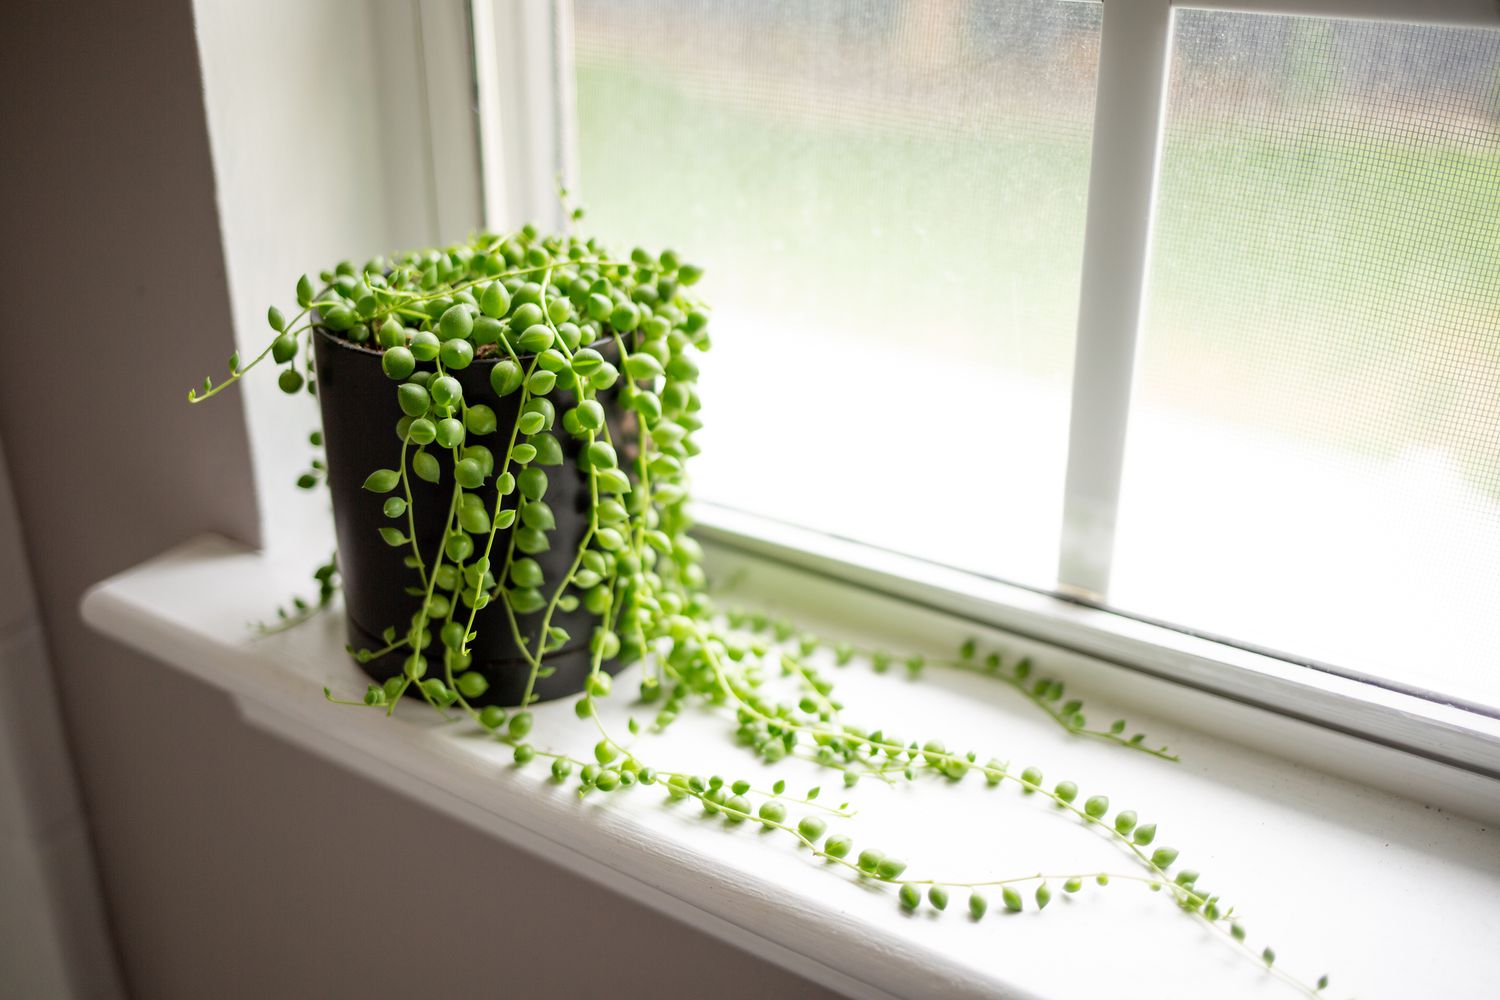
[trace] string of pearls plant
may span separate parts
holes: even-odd
[[[698,353],[709,349],[709,312],[691,293],[702,272],[670,251],[614,257],[593,240],[540,234],[531,226],[510,234],[481,234],[468,242],[339,266],[295,285],[296,312],[269,309],[270,343],[247,365],[231,357],[228,377],[188,393],[193,403],[211,398],[269,358],[286,393],[317,392],[311,338],[318,328],[375,348],[401,408],[399,462],[369,471],[365,486],[390,522],[379,534],[402,550],[420,606],[410,621],[389,623],[382,648],[350,650],[361,661],[399,651],[405,669],[356,701],[330,700],[393,713],[405,694],[418,695],[445,716],[456,712],[512,748],[517,767],[544,760],[554,782],[571,783],[582,797],[644,786],[699,803],[706,815],[777,831],[819,862],[889,886],[902,910],[946,909],[957,895],[971,920],[982,920],[994,903],[1006,911],[1045,910],[1054,895],[1124,881],[1158,892],[1308,996],[1322,995],[1327,976],[1310,986],[1276,966],[1273,948],[1252,949],[1235,911],[1162,843],[1156,823],[1070,780],[1046,781],[1042,769],[948,747],[937,738],[914,739],[845,722],[834,684],[813,662],[822,648],[839,667],[859,659],[881,672],[897,662],[916,674],[926,660],[824,640],[754,612],[719,610],[708,596],[699,546],[689,534],[687,460],[696,453]],[[820,788],[790,796],[782,779],[761,790],[751,780],[653,769],[623,734],[608,731],[595,714],[596,702],[613,694],[610,660],[642,663],[637,699],[654,715],[645,727],[631,718],[628,737],[668,728],[689,703],[703,704],[731,719],[734,739],[765,765],[798,756],[836,773],[840,782],[978,781],[1052,805],[1051,812],[1117,844],[1131,871],[1032,872],[979,882],[940,870],[909,877],[906,861],[829,829],[829,818],[849,819],[849,807],[820,803]],[[547,749],[527,707],[548,655],[573,639],[552,619],[581,605],[593,615],[588,682],[575,711],[600,729],[591,760]],[[1095,730],[1056,679],[1034,676],[1029,660],[1006,664],[969,642],[942,666],[984,673],[1021,692],[1068,731],[1175,761],[1165,747],[1150,748],[1121,721]],[[564,576],[546,580],[534,555],[548,548],[557,521],[546,499],[552,476],[580,474],[565,466],[552,429],[557,421],[580,444],[589,500],[587,527]],[[497,600],[532,673],[519,709],[474,705],[489,685],[472,663],[476,614]],[[450,485],[442,543],[425,552],[416,540],[411,478]],[[495,358],[489,384],[495,400],[518,396],[520,419],[501,427],[488,400],[467,397],[454,375],[478,358]],[[339,583],[332,559],[317,570],[318,596],[280,611],[280,627],[303,620],[329,603]],[[633,441],[617,440],[607,411],[635,414]],[[297,485],[317,487],[326,471],[316,459]],[[521,619],[540,614],[540,627],[527,633]]]

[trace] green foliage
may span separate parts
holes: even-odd
[[[614,257],[592,240],[540,234],[530,226],[512,234],[480,234],[467,242],[334,268],[296,283],[297,314],[267,313],[274,339],[258,357],[188,395],[195,402],[212,396],[270,357],[286,392],[317,388],[309,340],[319,328],[377,351],[402,413],[393,468],[365,470],[363,502],[381,504],[383,542],[403,551],[418,609],[409,622],[388,622],[381,648],[350,650],[361,663],[392,653],[404,661],[403,673],[348,703],[393,712],[406,694],[418,695],[440,712],[460,711],[509,751],[517,768],[545,757],[550,781],[589,796],[660,784],[666,798],[697,801],[702,819],[789,837],[816,860],[893,893],[902,910],[947,909],[950,890],[967,889],[970,919],[983,919],[996,888],[1007,912],[1022,912],[1024,886],[1041,912],[1052,901],[1051,879],[1070,895],[1117,878],[1142,884],[1243,944],[1245,930],[1222,900],[1198,889],[1197,871],[1166,874],[1179,852],[1164,847],[1145,854],[1157,831],[1127,808],[1109,820],[1109,797],[1083,794],[1073,780],[1045,785],[1043,771],[948,748],[941,739],[907,741],[888,731],[851,726],[818,655],[840,668],[863,656],[878,674],[900,664],[915,679],[932,663],[995,677],[1023,694],[1068,731],[1175,761],[1118,721],[1103,730],[1088,727],[1081,702],[1023,657],[1008,664],[971,638],[951,661],[830,642],[758,612],[719,613],[706,592],[701,550],[689,533],[687,460],[698,451],[698,355],[710,347],[708,311],[688,293],[703,273],[671,251]],[[817,802],[821,788],[788,799],[783,779],[764,792],[751,780],[654,771],[611,735],[596,714],[597,700],[616,696],[605,663],[646,661],[639,696],[655,715],[628,722],[630,737],[669,727],[690,703],[708,705],[733,719],[735,740],[765,766],[798,755],[836,773],[846,789],[865,779],[891,784],[929,778],[956,785],[976,770],[990,790],[1011,787],[1052,807],[1050,813],[1108,838],[1136,864],[1139,874],[1077,872],[969,882],[906,878],[907,862],[828,827],[853,813]],[[602,737],[584,761],[531,742],[535,718],[525,709],[554,649],[586,639],[592,668],[575,713],[599,723]],[[477,611],[497,601],[530,670],[519,710],[476,704],[490,686],[472,656]],[[534,556],[553,549],[558,519],[547,499],[574,495],[559,488],[559,477],[583,477],[588,527],[562,573],[551,579]],[[411,477],[447,488],[446,531],[435,545],[418,544]],[[297,599],[282,621],[296,623],[328,604],[338,584],[333,560],[319,569],[317,605]],[[553,622],[558,611],[580,608],[595,619],[590,634],[571,637]],[[487,391],[466,393],[452,372],[488,365]],[[327,480],[320,458],[299,483],[310,488]],[[767,683],[773,676],[796,688],[784,701]],[[788,823],[789,805],[823,812]],[[566,461],[561,441],[576,442],[579,462]]]

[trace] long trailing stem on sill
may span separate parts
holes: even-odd
[[[1124,735],[1129,723],[1118,718],[1106,729],[1090,728],[1083,713],[1084,705],[1080,699],[1062,700],[1065,689],[1062,681],[1052,677],[1033,675],[1034,665],[1030,657],[1019,657],[1007,667],[999,652],[990,652],[980,657],[975,639],[964,640],[957,656],[931,660],[919,654],[897,654],[887,650],[858,643],[832,640],[795,627],[788,621],[774,621],[765,614],[737,608],[728,611],[728,621],[759,634],[770,634],[779,645],[796,647],[803,657],[821,648],[830,652],[839,666],[848,665],[857,657],[869,662],[877,672],[883,673],[899,662],[913,675],[918,674],[930,663],[996,680],[1014,689],[1065,730],[1073,734],[1100,740],[1172,762],[1180,759],[1166,747],[1148,747],[1145,734]]]
[[[384,513],[405,526],[381,529],[385,543],[409,550],[417,608],[409,622],[389,623],[379,648],[352,650],[362,662],[404,650],[402,674],[368,688],[358,703],[391,713],[411,688],[444,718],[468,720],[508,747],[517,766],[547,759],[555,782],[575,782],[581,797],[644,784],[698,803],[707,815],[780,833],[822,864],[892,889],[903,909],[946,908],[949,891],[967,891],[971,915],[982,916],[996,890],[1008,911],[1025,908],[1017,887],[1033,887],[1034,909],[1046,907],[1055,883],[1066,893],[1114,879],[1146,886],[1240,944],[1245,929],[1219,897],[1200,888],[1198,873],[1176,869],[1177,850],[1155,846],[1156,827],[1067,781],[1044,785],[1041,771],[949,750],[936,738],[919,743],[851,725],[821,656],[843,666],[859,655],[879,672],[899,661],[918,676],[928,661],[821,639],[754,614],[720,614],[707,596],[699,546],[689,533],[687,461],[696,451],[698,354],[709,347],[707,310],[687,292],[702,272],[673,253],[635,250],[625,260],[573,235],[546,237],[527,227],[513,234],[482,234],[467,242],[324,271],[320,292],[307,276],[297,283],[294,319],[270,309],[273,342],[246,367],[231,357],[229,377],[189,394],[195,402],[215,395],[268,357],[287,366],[279,382],[288,393],[316,389],[309,346],[314,326],[354,343],[373,344],[401,408],[399,468],[374,470],[364,488],[387,498]],[[850,805],[820,803],[821,788],[788,797],[784,785],[654,769],[643,761],[648,738],[670,727],[690,704],[731,718],[734,738],[765,765],[803,757],[851,788],[868,779],[892,787],[924,778],[955,784],[973,775],[1049,805],[1050,811],[1112,841],[1139,871],[1046,874],[1029,869],[995,879],[906,877],[906,863],[827,831],[825,818],[853,820]],[[566,649],[579,607],[590,614],[585,688],[574,709],[598,732],[592,761],[537,745],[530,706],[553,650]],[[1068,731],[1170,760],[1176,756],[1124,734],[1124,721],[1104,729],[1088,725],[1080,702],[1052,677],[1032,677],[1030,660],[1006,664],[968,644],[940,665],[990,675],[1018,691]],[[491,679],[475,658],[479,612],[495,601],[528,675],[516,709],[481,704]],[[549,579],[534,555],[549,550],[557,523],[545,498],[552,475],[578,476],[588,505],[558,577]],[[615,687],[608,664],[648,661],[639,696],[656,714],[646,727],[631,717],[628,737],[609,728],[595,708]],[[425,559],[418,546],[413,476],[451,486],[436,553]],[[518,418],[500,429],[494,411],[453,376],[484,356],[494,399],[512,399]],[[635,433],[618,441],[610,414],[634,418]],[[315,459],[305,486],[328,482]],[[594,344],[612,344],[617,361],[609,362]],[[523,634],[522,618],[539,623],[536,635]],[[796,689],[786,701],[772,689],[778,684]],[[333,583],[331,572],[319,584],[325,599]],[[576,464],[565,461],[564,443],[579,455]],[[768,345],[767,357],[795,358]],[[792,823],[789,806],[809,813]]]
[[[1043,910],[1051,899],[1054,885],[1071,895],[1090,881],[1100,886],[1121,880],[1164,892],[1177,905],[1214,929],[1238,950],[1265,962],[1244,943],[1243,927],[1218,898],[1198,889],[1196,874],[1172,876],[1168,870],[1177,853],[1165,848],[1146,854],[1155,832],[1142,843],[1126,831],[1106,817],[1107,808],[1091,799],[1081,807],[1066,781],[1051,789],[1040,784],[1040,775],[974,764],[965,757],[931,746],[916,751],[915,746],[853,735],[848,738],[876,754],[908,756],[908,767],[952,782],[955,769],[981,772],[993,785],[1008,781],[1026,796],[1037,796],[1064,814],[1116,842],[1147,871],[1143,874],[1097,871],[1050,873],[1029,872],[979,880],[939,877],[907,878],[904,863],[868,851],[851,861],[847,838],[824,837],[825,827],[816,819],[787,823],[784,811],[765,804],[784,803],[816,807],[814,800],[786,798],[782,782],[771,792],[680,772],[647,768],[629,747],[612,737],[595,714],[591,713],[602,737],[593,762],[559,752],[536,748],[509,733],[498,734],[501,741],[512,747],[520,765],[537,756],[552,760],[554,781],[568,780],[575,768],[586,780],[579,794],[612,790],[632,784],[666,784],[669,797],[697,799],[709,816],[720,816],[732,823],[749,823],[789,835],[813,857],[869,881],[890,885],[897,891],[903,908],[913,909],[923,903],[917,888],[928,889],[927,904],[946,908],[950,891],[969,890],[971,915],[980,919],[991,904],[974,898],[983,890],[1002,890],[1001,904],[1007,911],[1019,911],[1029,905],[1019,895],[1004,891],[1018,885],[1036,883],[1032,906]],[[723,664],[717,681],[734,710],[760,714],[741,697]],[[1319,996],[1319,991],[1273,965],[1270,972],[1306,996]],[[483,714],[460,697],[459,703],[474,722],[485,725]],[[763,798],[762,809],[753,811],[747,799],[752,795]],[[607,767],[619,777],[601,782]],[[852,815],[846,808],[831,810],[844,818]],[[813,731],[809,725],[792,723],[801,732]],[[783,717],[760,715],[782,723]]]

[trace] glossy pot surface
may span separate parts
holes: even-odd
[[[379,353],[319,328],[314,335],[318,391],[349,637],[354,649],[381,649],[387,626],[404,635],[422,599],[405,591],[419,582],[416,571],[403,564],[412,546],[391,547],[379,536],[382,526],[407,530],[407,518],[388,519],[383,512],[384,500],[401,492],[380,496],[361,487],[375,469],[400,469],[402,445],[395,428],[403,415],[397,400],[397,384],[383,373]],[[562,446],[563,465],[549,467],[546,500],[556,519],[549,550],[531,555],[543,568],[548,596],[567,573],[588,528],[588,478],[576,465],[582,444],[561,428],[561,414],[572,401],[568,393],[551,393],[559,413],[551,432]],[[483,672],[490,686],[476,704],[518,705],[531,669],[515,641],[502,601],[496,599],[476,614],[471,669]],[[534,690],[542,701],[580,693],[590,670],[588,643],[597,619],[580,605],[573,612],[555,611],[551,623],[568,631],[568,643],[543,657],[543,669]],[[416,542],[430,569],[442,539],[454,485],[451,456],[435,444],[427,449],[438,459],[442,475],[436,485],[409,474]],[[520,411],[520,392],[499,399],[490,386],[490,372],[497,358],[481,359],[453,375],[462,385],[466,402],[487,404],[495,411],[498,430],[482,439],[470,435],[467,444],[485,444],[500,462]],[[403,648],[360,665],[374,681],[400,675],[407,650]],[[614,441],[633,441],[634,415],[624,414],[601,394]],[[518,626],[534,650],[544,613],[517,615]],[[513,529],[497,531],[491,558],[498,577]],[[428,653],[428,676],[443,676],[436,627]],[[494,493],[491,478],[479,493],[493,511]],[[612,343],[595,345],[607,357],[615,353]],[[454,615],[468,612],[460,602]],[[622,463],[632,458],[622,449]]]

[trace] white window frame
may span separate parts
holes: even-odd
[[[1199,9],[1477,27],[1500,27],[1499,0],[1104,0],[1082,263],[1057,592],[1025,588],[707,502],[694,506],[701,537],[716,545],[778,562],[1101,659],[1126,668],[1345,733],[1477,776],[1500,781],[1500,713],[1493,707],[1440,703],[1413,689],[1125,615],[1106,608],[1139,333],[1142,321],[1175,8]],[[561,227],[558,182],[572,188],[577,179],[571,0],[469,0],[476,86],[475,122],[485,225],[499,229],[531,221]]]

